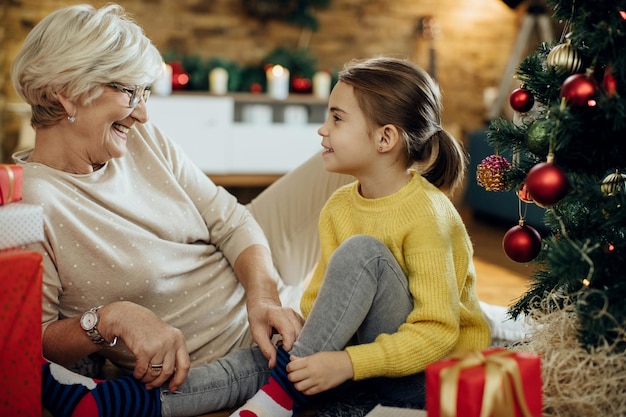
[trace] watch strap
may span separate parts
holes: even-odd
[[[115,346],[117,342],[117,336],[115,336],[112,342],[108,342],[99,332],[97,329],[97,324],[99,321],[99,317],[98,310],[104,306],[100,305],[101,306],[91,308],[88,312],[93,312],[98,317],[98,321],[94,327],[90,329],[85,329],[86,333],[93,343],[98,344],[106,344],[111,347]]]

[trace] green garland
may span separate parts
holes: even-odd
[[[309,49],[295,49],[283,47],[278,47],[268,54],[257,64],[241,66],[232,61],[222,58],[213,57],[208,59],[204,59],[198,55],[186,56],[170,52],[164,54],[164,61],[169,62],[178,61],[189,75],[190,80],[186,90],[199,91],[208,91],[208,75],[213,68],[220,67],[226,69],[229,75],[228,90],[232,92],[250,92],[253,85],[260,85],[264,92],[266,88],[266,81],[265,68],[267,64],[281,65],[288,69],[293,77],[302,77],[311,79],[315,73],[319,70],[316,58],[310,54]]]

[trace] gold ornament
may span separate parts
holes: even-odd
[[[565,43],[557,45],[550,50],[546,59],[546,64],[553,68],[563,70],[570,74],[579,73],[583,66],[582,59],[575,47],[571,45],[570,39],[567,39]]]
[[[603,179],[601,186],[601,190],[604,195],[610,197],[617,195],[626,191],[626,174],[620,174],[618,169],[614,173],[610,174]]]

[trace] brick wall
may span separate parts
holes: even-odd
[[[242,0],[118,0],[131,13],[160,50],[200,56],[204,58],[219,57],[230,59],[241,65],[257,63],[277,46],[294,47],[306,43],[322,68],[340,68],[346,60],[356,57],[365,57],[383,53],[406,56],[425,67],[429,66],[429,43],[421,37],[417,28],[420,17],[432,15],[439,26],[439,35],[435,42],[437,77],[444,91],[445,103],[444,123],[459,127],[458,131],[464,133],[479,128],[484,121],[483,89],[498,86],[513,47],[523,13],[511,10],[500,0],[333,0],[329,9],[316,12],[321,29],[309,35],[298,27],[276,21],[262,22],[246,13]],[[52,10],[85,1],[59,0],[0,0],[0,105],[18,100],[10,83],[9,72],[10,63],[31,27]],[[15,116],[5,109],[0,120],[0,136],[5,161],[17,141],[19,127]],[[93,1],[94,6],[103,5],[105,1]]]

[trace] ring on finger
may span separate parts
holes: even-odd
[[[162,371],[163,365],[164,364],[150,364],[149,367],[151,372],[159,373]]]

